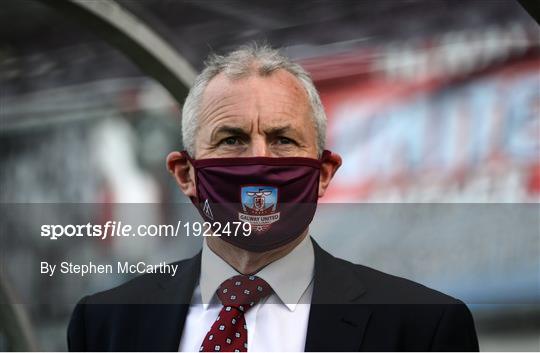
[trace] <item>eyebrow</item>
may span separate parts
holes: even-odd
[[[214,140],[218,135],[223,134],[233,136],[249,137],[249,133],[243,129],[235,126],[226,125],[222,125],[213,131],[211,135],[211,139]],[[279,127],[269,128],[263,131],[267,136],[278,136],[284,134],[288,132],[296,132],[296,130],[291,127],[288,123],[287,125]]]
[[[244,129],[238,127],[226,125],[223,125],[213,131],[211,135],[211,139],[213,140],[215,139],[217,135],[222,134],[230,135],[239,136],[245,137],[249,135]]]
[[[294,132],[296,130],[292,129],[291,125],[286,125],[279,127],[271,128],[264,130],[264,132],[266,135],[275,136],[281,135],[287,132],[293,131]]]

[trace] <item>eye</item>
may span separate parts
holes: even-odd
[[[293,140],[286,137],[278,137],[277,142],[279,144],[294,144],[295,142]]]
[[[236,137],[231,136],[226,138],[221,141],[221,144],[230,145],[235,145],[239,143],[239,139]]]

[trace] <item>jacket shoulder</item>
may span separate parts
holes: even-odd
[[[188,301],[191,283],[196,274],[192,271],[197,267],[198,255],[192,258],[176,262],[170,265],[179,265],[175,278],[167,274],[149,273],[138,276],[114,288],[83,297],[74,308],[70,321],[67,334],[69,351],[137,351],[136,342],[134,335],[140,325],[144,325],[144,320],[158,317],[163,321],[174,309],[182,305],[149,305],[153,304],[180,304]],[[129,305],[131,304],[146,304],[144,305]]]
[[[364,265],[356,264],[346,260],[329,255],[332,259],[333,266],[337,269],[337,273],[348,273],[347,277],[351,281],[355,281],[357,285],[365,287],[365,292],[366,300],[375,304],[463,304],[461,301],[448,295],[419,283],[408,279],[383,272]]]

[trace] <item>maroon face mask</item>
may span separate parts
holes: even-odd
[[[316,211],[321,163],[330,155],[330,151],[324,151],[321,159],[298,157],[261,157],[215,158],[195,160],[190,157],[187,152],[181,152],[191,163],[195,169],[195,177],[197,197],[191,199],[205,221],[215,225],[216,221],[223,230],[228,222],[231,228],[234,222],[243,222],[251,224],[251,234],[247,237],[241,232],[229,235],[221,233],[221,239],[246,250],[257,252],[263,252],[280,247],[298,238],[307,228],[311,222]]]

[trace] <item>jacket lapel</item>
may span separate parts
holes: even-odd
[[[358,351],[371,314],[370,306],[360,305],[362,296],[366,290],[350,264],[335,258],[324,250],[312,239],[315,255],[315,278],[306,339],[305,351]],[[145,304],[132,304],[135,310],[143,311],[140,316],[145,319],[138,323],[136,351],[177,351],[194,289],[197,283],[200,272],[201,253],[199,252],[196,256],[180,263],[179,272],[174,278],[168,278],[158,282],[155,290],[150,292]]]
[[[177,351],[179,346],[182,332],[194,289],[199,277],[200,269],[201,254],[200,251],[197,255],[190,259],[179,263],[179,273],[174,277],[169,277],[158,282],[156,290],[152,291],[146,301],[148,303],[140,306],[134,310],[144,310],[143,315],[139,315],[145,320],[139,322],[137,339],[136,350],[141,351]]]
[[[314,285],[307,332],[305,351],[358,351],[361,346],[363,335],[369,321],[371,310],[367,305],[353,305],[360,303],[362,295],[367,291],[350,264],[342,260],[337,259],[325,251],[312,239],[315,253],[315,272]]]

